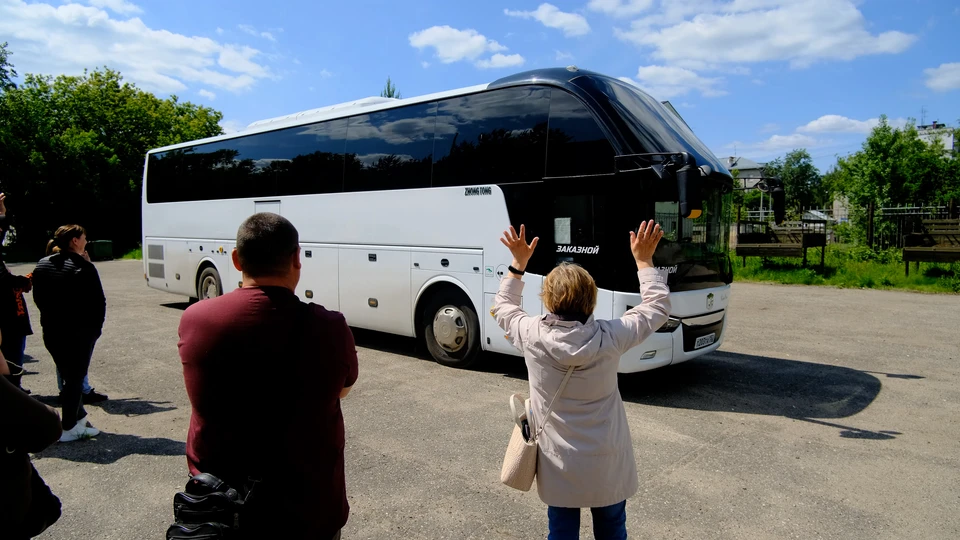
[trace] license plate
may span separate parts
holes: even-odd
[[[712,333],[696,338],[694,345],[694,349],[702,348],[713,344],[716,340],[716,333]]]

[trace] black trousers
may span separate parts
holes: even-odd
[[[60,398],[62,410],[62,429],[66,431],[73,428],[79,420],[84,418],[87,414],[82,402],[82,383],[87,374],[95,345],[99,335],[81,334],[62,332],[44,332],[43,337],[45,347],[51,355],[63,379],[63,387],[60,393]]]
[[[0,350],[7,361],[15,365],[10,367],[11,374],[6,378],[17,387],[21,387],[22,369],[23,364],[24,348],[26,336],[19,333],[11,329],[0,329],[2,332],[2,343],[0,343]]]

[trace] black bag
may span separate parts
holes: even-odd
[[[206,473],[202,473],[190,478],[184,491],[176,494],[174,498],[174,513],[175,523],[169,526],[166,535],[167,540],[205,539],[235,539],[239,537],[244,505],[250,499],[252,488],[243,497],[234,489],[213,475]]]

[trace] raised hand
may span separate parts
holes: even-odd
[[[5,200],[6,196],[5,193],[0,193],[0,216],[1,216],[6,214]]]
[[[638,232],[630,231],[630,245],[632,253],[639,269],[648,268],[652,268],[653,264],[652,257],[660,240],[663,236],[663,232],[659,224],[655,224],[653,220],[648,220],[650,221],[641,223]]]
[[[525,226],[521,224],[519,236],[512,225],[508,231],[504,231],[504,235],[500,240],[511,252],[514,258],[514,266],[519,270],[523,271],[532,255],[538,243],[539,238],[535,237],[530,244],[527,244],[525,234]]]

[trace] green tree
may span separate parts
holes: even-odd
[[[145,156],[148,149],[220,134],[221,112],[178,100],[176,95],[164,100],[123,81],[119,73],[106,69],[77,76],[52,77],[27,74],[22,85],[0,94],[0,178],[16,223],[21,251],[34,255],[45,246],[46,240],[56,227],[65,223],[80,223],[89,229],[91,239],[111,239],[120,250],[140,242],[141,191]]]
[[[830,174],[829,185],[831,190],[846,197],[850,204],[851,216],[862,238],[866,228],[867,208],[872,204],[876,208],[899,205],[947,204],[952,200],[960,200],[960,161],[948,153],[941,144],[929,144],[920,138],[912,122],[901,129],[891,127],[883,115],[880,122],[863,143],[861,150],[845,158],[839,158],[835,170]],[[878,216],[875,225],[879,234],[889,225]]]
[[[7,50],[8,42],[3,42],[0,46],[0,92],[10,89],[15,89],[16,85],[12,79],[18,76],[16,72],[13,68],[15,67],[9,62],[9,56],[13,53]]]
[[[823,205],[827,203],[828,196],[822,185],[820,172],[813,164],[811,156],[806,149],[798,149],[790,152],[782,159],[778,158],[765,166],[765,175],[780,178],[783,183],[787,208],[799,214],[805,209]]]
[[[385,86],[380,95],[381,97],[401,99],[401,95],[392,82],[389,76],[388,77]]]

